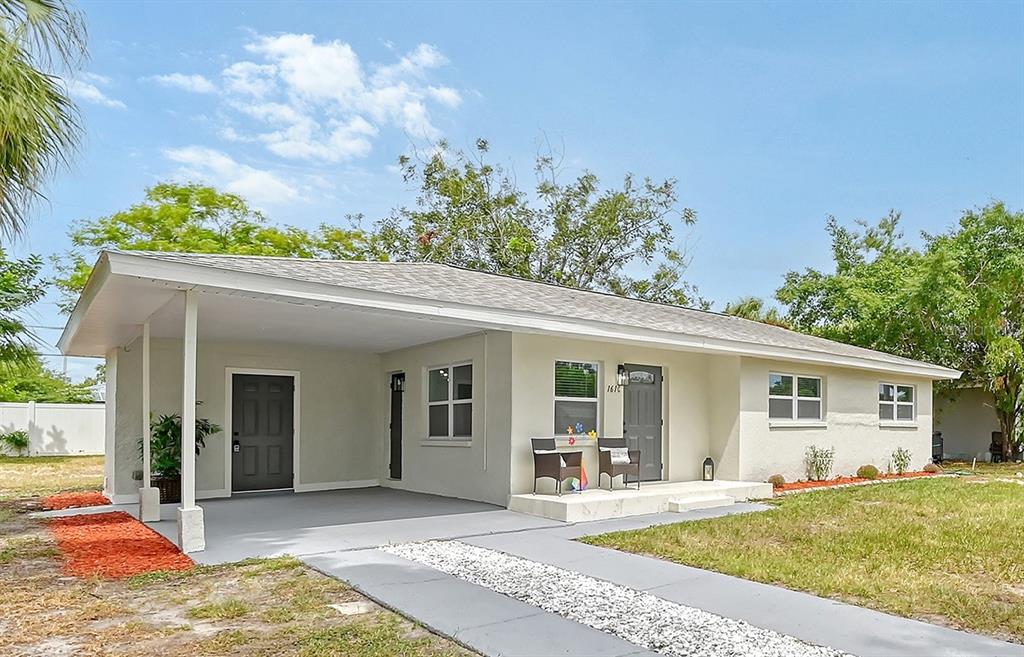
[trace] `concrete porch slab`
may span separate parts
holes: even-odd
[[[611,490],[593,488],[577,493],[566,493],[560,496],[548,494],[523,494],[510,496],[509,510],[569,523],[602,520],[652,514],[673,510],[691,510],[722,505],[724,498],[730,498],[732,502],[772,498],[773,490],[770,484],[759,482],[717,480],[715,481],[657,482],[642,484],[640,489],[622,488]]]

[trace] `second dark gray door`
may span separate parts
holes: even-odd
[[[624,386],[623,433],[630,448],[641,450],[641,481],[657,481],[662,479],[662,372],[660,367],[633,365],[627,364],[628,384]]]
[[[244,491],[293,488],[293,409],[294,382],[291,377],[281,376],[234,374],[232,388],[232,491]]]

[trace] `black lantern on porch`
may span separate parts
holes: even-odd
[[[711,457],[707,457],[703,463],[703,468],[702,479],[705,481],[714,481],[714,475],[715,465],[713,460]]]

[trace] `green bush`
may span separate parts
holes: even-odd
[[[154,475],[171,478],[180,477],[181,453],[181,416],[175,413],[160,416],[151,423],[150,453],[151,457],[151,471]],[[196,418],[195,425],[196,456],[198,456],[208,437],[221,431],[221,427],[204,418]],[[141,453],[143,447],[141,438],[139,438],[139,449]]]
[[[773,488],[779,488],[785,485],[786,481],[784,477],[780,474],[775,474],[767,478],[768,483],[772,484]]]
[[[876,479],[881,475],[879,470],[875,465],[867,464],[859,467],[856,473],[856,477],[867,479]]]
[[[908,470],[911,458],[911,452],[903,447],[897,447],[892,454],[892,467],[897,474],[904,474]]]
[[[807,448],[805,455],[805,466],[808,479],[812,481],[823,481],[829,478],[831,474],[834,462],[834,456],[835,452],[834,448],[825,449],[812,445]]]
[[[8,449],[19,456],[23,456],[27,451],[29,447],[30,439],[28,432],[23,430],[16,430],[6,433],[0,434],[0,443]]]

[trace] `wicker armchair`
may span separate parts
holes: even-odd
[[[534,481],[533,494],[537,493],[537,480],[541,478],[555,478],[557,495],[561,495],[561,485],[564,480],[570,478],[582,479],[582,451],[575,451],[557,452],[554,438],[531,438],[533,453],[535,477]]]
[[[609,478],[609,491],[614,487],[614,478],[621,475],[625,486],[628,486],[628,476],[632,475],[636,477],[637,490],[640,488],[640,450],[628,450],[629,458],[629,464],[612,464],[610,448],[624,448],[628,446],[625,438],[598,438],[599,464],[599,478],[598,482],[599,488],[601,483],[601,475],[607,474]]]

